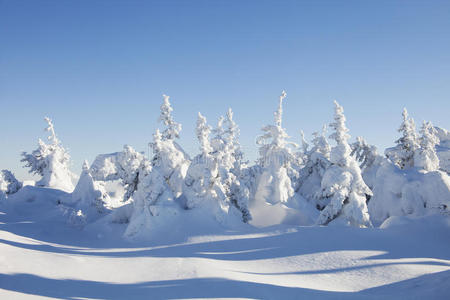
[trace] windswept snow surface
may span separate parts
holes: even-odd
[[[420,217],[392,217],[385,221],[380,228],[361,228],[334,226],[320,227],[305,227],[294,225],[281,225],[259,228],[246,224],[232,230],[223,228],[215,221],[199,217],[195,209],[179,215],[173,222],[157,225],[150,240],[125,240],[122,236],[127,224],[99,222],[83,227],[68,223],[71,208],[60,205],[71,194],[51,189],[28,186],[0,202],[0,299],[54,298],[59,299],[165,299],[190,298],[307,299],[448,299],[450,284],[450,216],[437,215]]]

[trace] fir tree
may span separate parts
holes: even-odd
[[[38,141],[39,145],[37,149],[33,151],[29,154],[25,152],[22,153],[22,158],[21,162],[25,162],[25,167],[30,167],[29,173],[43,176],[36,184],[38,186],[57,188],[70,192],[74,189],[72,181],[73,175],[69,169],[70,157],[56,135],[52,121],[48,117],[44,117],[47,124],[46,130],[51,134],[47,137],[50,143],[47,144],[40,139]]]
[[[274,112],[274,121],[275,125],[268,125],[262,128],[264,134],[257,139],[257,144],[260,145],[259,150],[260,156],[259,163],[263,170],[257,185],[257,189],[255,197],[259,201],[264,201],[273,204],[282,202],[286,202],[294,195],[294,191],[289,173],[293,171],[292,164],[295,160],[294,156],[290,148],[292,146],[297,147],[297,145],[287,141],[289,137],[282,125],[282,103],[286,96],[284,90],[279,98],[278,110]]]
[[[366,195],[371,195],[371,191],[363,181],[360,168],[355,160],[351,155],[351,149],[348,143],[349,136],[347,128],[345,124],[346,119],[343,113],[343,108],[335,101],[335,109],[334,122],[329,125],[335,130],[330,137],[336,141],[336,145],[332,148],[331,155],[331,166],[328,168],[323,176],[321,184],[322,190],[322,196],[329,199],[329,203],[321,212],[317,221],[318,224],[325,225],[338,218],[342,219],[347,224],[357,226],[371,226],[368,211],[366,204]]]
[[[419,147],[418,139],[415,127],[415,124],[413,119],[409,117],[405,107],[402,114],[403,121],[398,131],[402,133],[402,137],[396,140],[397,145],[395,147],[386,149],[385,154],[389,159],[401,169],[409,168],[414,166],[414,154]]]
[[[420,131],[421,135],[420,142],[420,148],[416,150],[414,158],[415,166],[423,169],[426,171],[435,171],[439,169],[439,159],[436,153],[436,145],[440,142],[436,135],[437,131],[430,122],[424,122]]]

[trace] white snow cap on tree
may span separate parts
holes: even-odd
[[[282,107],[282,103],[283,101],[287,96],[286,92],[283,90],[279,98],[279,104],[278,108],[276,112],[274,112],[275,123],[277,127],[281,127],[282,123],[282,114],[283,112]]]
[[[209,137],[211,129],[206,122],[206,118],[199,113],[198,116],[196,132],[200,143],[200,149],[201,153],[194,158],[188,169],[184,186],[183,193],[186,198],[186,209],[195,209],[205,214],[205,217],[212,216],[220,223],[224,223],[235,222],[242,223],[243,220],[242,215],[235,206],[231,205],[230,199],[227,197],[227,193],[222,181],[221,175],[219,171],[219,164],[210,142]]]
[[[123,201],[126,201],[133,195],[137,188],[140,173],[146,173],[148,162],[143,153],[138,152],[128,145],[124,145],[123,151],[109,154],[104,154],[98,155],[92,164],[89,171],[93,178],[98,181],[111,181],[120,179],[125,189],[125,192]]]
[[[200,154],[195,157],[188,169],[185,181],[184,193],[187,199],[186,204],[187,208],[193,208],[199,206],[203,199],[209,197],[213,194],[215,194],[214,189],[215,185],[219,183],[218,164],[211,155],[212,149],[209,139],[211,129],[209,125],[207,125],[206,119],[199,111],[197,122],[196,132],[200,145]]]
[[[343,223],[354,226],[371,226],[368,211],[366,204],[366,195],[371,195],[372,193],[362,179],[361,170],[354,158],[350,156],[351,150],[347,140],[349,139],[348,130],[345,124],[345,117],[343,113],[343,108],[334,100],[335,108],[335,122],[330,125],[334,128],[334,133],[330,136],[336,140],[336,146],[332,149],[331,156],[332,165],[328,168],[323,176],[321,184],[322,190],[322,196],[330,200],[329,204],[322,210],[317,221],[318,224],[325,225],[339,218]]]
[[[148,172],[148,162],[145,157],[142,153],[138,152],[128,145],[124,145],[124,150],[118,153],[117,162],[117,168],[118,176],[122,181],[123,185],[125,186],[126,192],[124,196],[124,202],[131,198],[136,190],[139,182],[139,174]]]
[[[309,149],[309,145],[305,138],[305,135],[303,130],[301,130],[300,133],[301,137],[302,147],[303,154],[307,154]]]
[[[163,97],[163,103],[160,108],[161,108],[161,114],[159,118],[159,121],[163,122],[166,127],[168,127],[163,131],[162,135],[164,141],[168,139],[172,140],[179,137],[180,132],[182,128],[181,124],[178,123],[173,120],[172,113],[173,109],[169,101],[170,97],[164,94]]]
[[[173,110],[169,102],[169,97],[163,94],[164,101],[161,107],[161,114],[158,120],[163,122],[165,128],[162,134],[158,128],[153,136],[153,142],[149,144],[152,147],[154,155],[152,161],[152,166],[157,166],[161,174],[167,182],[175,197],[179,197],[181,195],[185,176],[190,162],[189,157],[181,147],[175,142],[175,138],[178,138],[181,130],[181,125],[173,120],[171,113]]]
[[[321,133],[317,132],[312,133],[313,137],[312,141],[313,145],[313,149],[310,151],[321,153],[324,157],[328,159],[330,158],[331,148],[326,137],[327,130],[327,126],[323,125],[322,131]]]
[[[242,173],[245,164],[242,160],[243,156],[238,139],[239,133],[239,129],[233,118],[233,113],[230,107],[228,110],[225,118],[221,116],[218,121],[217,127],[213,131],[215,135],[212,141],[213,150],[212,155],[218,164],[220,180],[226,196],[233,206],[237,208],[242,214],[242,221],[247,222],[252,218],[248,209],[248,202],[250,193]]]
[[[196,131],[197,137],[200,143],[200,150],[203,156],[206,157],[210,156],[210,154],[213,150],[213,148],[212,148],[209,140],[209,136],[211,132],[211,128],[207,123],[206,119],[199,111],[198,115]]]
[[[264,201],[273,204],[286,202],[294,195],[294,191],[291,180],[287,173],[293,169],[291,164],[295,159],[289,146],[297,147],[296,144],[287,141],[288,136],[284,128],[282,128],[282,102],[286,97],[286,93],[284,90],[279,98],[278,110],[274,113],[275,125],[268,125],[262,128],[264,134],[257,138],[257,144],[260,145],[259,150],[260,155],[259,162],[263,170],[258,182],[255,196],[255,200],[259,202]]]
[[[88,218],[92,216],[93,213],[97,214],[105,212],[105,206],[110,203],[110,198],[104,187],[103,182],[95,181],[90,173],[89,166],[88,162],[85,160],[82,167],[82,172],[79,180],[72,194],[72,200],[76,203],[77,207],[82,210],[84,214],[87,214]]]
[[[348,166],[350,162],[351,149],[348,143],[349,136],[348,133],[349,130],[346,127],[345,123],[346,119],[343,113],[343,108],[336,100],[334,101],[335,109],[334,122],[329,125],[335,130],[329,137],[336,141],[336,146],[332,149],[330,158],[332,163],[340,166]]]
[[[357,141],[352,144],[351,146],[352,150],[351,155],[354,156],[357,161],[360,162],[360,167],[361,169],[370,168],[374,163],[379,156],[376,147],[372,145],[370,145],[365,141],[363,137],[357,137]]]
[[[16,193],[21,187],[22,189],[22,183],[18,181],[15,177],[13,173],[8,170],[3,170],[1,171],[0,172],[0,200],[5,197],[12,194]]]
[[[430,122],[426,122],[424,121],[420,132],[422,135],[420,139],[420,149],[416,149],[414,160],[415,166],[423,169],[427,171],[434,171],[439,169],[439,159],[436,153],[435,147],[439,142],[437,135],[437,131]]]
[[[61,144],[56,135],[53,124],[50,118],[45,117],[45,120],[49,126],[45,130],[50,132],[48,139],[50,141],[49,145],[45,143],[39,138],[39,147],[30,154],[23,152],[22,155],[23,157],[21,161],[26,163],[25,166],[30,168],[29,172],[42,176],[42,179],[35,183],[38,186],[48,187],[60,189],[69,192],[70,192],[74,189],[72,181],[73,175],[69,168],[70,156]]]
[[[317,132],[314,132],[312,141],[313,145],[311,149],[305,152],[304,159],[304,164],[300,172],[299,179],[297,183],[296,192],[300,193],[305,198],[317,208],[322,210],[328,203],[328,201],[322,197],[321,188],[321,182],[324,174],[331,164],[329,160],[330,156],[331,148],[327,140],[326,133],[327,125],[324,125],[321,133]]]
[[[238,127],[233,118],[234,114],[231,108],[229,108],[226,115],[226,120],[228,127],[226,131],[227,135],[225,142],[226,142],[226,166],[233,165],[232,170],[235,169],[241,168],[242,165],[243,153],[240,146],[239,140],[239,136],[240,132]]]
[[[413,119],[409,117],[407,110],[404,107],[402,114],[403,121],[398,131],[402,133],[402,137],[396,140],[397,146],[391,148],[385,149],[385,155],[395,164],[401,169],[409,168],[414,166],[414,153],[419,147],[418,139],[415,127],[415,123]]]
[[[156,224],[168,221],[164,216],[172,217],[177,214],[179,209],[178,205],[174,203],[173,198],[174,200],[173,194],[164,177],[157,166],[153,167],[148,164],[148,162],[144,163],[148,165],[142,169],[146,171],[139,174],[139,181],[137,189],[133,197],[133,210],[126,230],[123,236],[130,238],[135,238],[141,235],[145,236],[146,235],[153,230]]]

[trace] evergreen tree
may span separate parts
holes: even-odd
[[[95,181],[92,176],[89,169],[89,163],[85,160],[82,167],[82,172],[80,176],[79,180],[72,194],[72,199],[83,212],[89,216],[94,212],[97,213],[103,213],[105,210],[105,206],[110,203],[110,198],[104,187],[103,182]]]
[[[189,157],[175,140],[179,137],[182,125],[174,121],[171,113],[173,110],[169,101],[169,96],[163,95],[164,101],[161,107],[161,113],[159,119],[165,126],[165,128],[161,134],[159,128],[153,136],[153,143],[150,143],[154,155],[152,161],[152,165],[158,167],[159,171],[167,182],[174,195],[177,197],[182,194],[183,184],[189,164]]]
[[[124,202],[130,199],[137,190],[140,176],[141,173],[148,173],[148,162],[145,157],[142,153],[138,152],[128,145],[124,145],[123,151],[118,153],[117,158],[116,165],[118,176],[121,180],[124,187],[125,187]]]
[[[421,135],[420,142],[420,148],[416,150],[414,158],[415,166],[423,169],[426,171],[435,171],[439,169],[439,159],[436,153],[436,145],[440,142],[436,135],[437,131],[430,122],[424,122],[420,131]]]
[[[213,132],[216,134],[213,140],[213,154],[217,160],[219,165],[219,174],[225,194],[231,204],[241,212],[243,221],[247,222],[252,219],[248,208],[248,204],[250,193],[248,187],[249,183],[245,181],[248,177],[244,176],[244,172],[243,170],[246,166],[245,162],[243,162],[243,156],[238,139],[239,133],[239,129],[233,118],[233,113],[231,108],[227,111],[226,118],[220,117],[217,128]]]
[[[22,153],[22,158],[21,162],[24,162],[26,167],[30,168],[29,172],[43,177],[35,185],[60,189],[70,192],[74,189],[72,181],[73,175],[69,168],[70,156],[64,148],[56,135],[52,121],[47,117],[44,118],[48,125],[46,129],[50,134],[48,137],[49,143],[48,145],[40,139],[38,141],[39,145],[37,149],[33,151],[29,154],[25,152]]]
[[[355,143],[351,144],[351,150],[352,148],[351,156],[355,156],[353,157],[360,163],[360,167],[362,170],[366,168],[370,168],[375,162],[377,158],[378,157],[379,157],[376,146],[370,145],[361,137],[357,137],[357,139]]]
[[[366,204],[366,195],[371,195],[371,191],[364,182],[361,175],[361,170],[356,161],[351,155],[351,149],[348,143],[349,135],[345,123],[346,119],[343,113],[343,108],[335,100],[335,111],[334,122],[329,125],[335,130],[330,137],[336,141],[336,145],[332,148],[331,155],[331,165],[326,171],[323,176],[321,184],[323,197],[329,199],[328,205],[322,210],[317,222],[318,224],[325,225],[338,218],[342,219],[347,224],[357,226],[371,226],[368,211]]]
[[[161,108],[161,113],[159,119],[166,127],[162,134],[162,139],[165,140],[174,140],[175,138],[179,138],[179,135],[182,128],[182,125],[178,123],[173,120],[172,113],[173,109],[169,101],[170,96],[164,95],[163,96],[163,103],[160,108]]]
[[[16,193],[18,190],[22,188],[22,183],[17,180],[13,173],[8,170],[4,170],[0,171],[0,199],[5,198],[9,195]]]
[[[387,158],[388,158],[401,169],[409,168],[414,166],[414,154],[419,147],[418,139],[415,127],[415,123],[413,119],[409,117],[405,107],[402,114],[403,120],[401,125],[398,131],[402,133],[402,137],[396,140],[397,145],[395,147],[386,149],[385,154]]]
[[[195,157],[188,169],[186,177],[184,193],[187,198],[186,204],[187,208],[193,208],[199,205],[202,200],[206,198],[215,197],[215,189],[220,183],[220,177],[218,171],[218,163],[211,154],[213,151],[209,138],[211,131],[211,127],[207,125],[206,118],[198,112],[198,117],[196,129],[197,137],[200,143],[200,154]]]
[[[282,103],[286,96],[284,90],[279,98],[278,110],[274,112],[274,119],[275,125],[266,125],[261,130],[265,133],[256,140],[259,147],[259,151],[260,157],[258,162],[262,169],[262,173],[259,178],[255,198],[258,201],[264,201],[273,204],[287,202],[294,194],[294,190],[292,186],[291,178],[288,174],[295,171],[292,165],[296,160],[290,148],[292,146],[297,147],[297,145],[287,141],[289,137],[282,125]]]
[[[321,190],[321,182],[324,174],[331,164],[329,160],[330,156],[331,148],[326,137],[326,126],[324,126],[321,133],[317,132],[313,133],[312,145],[311,149],[305,152],[305,162],[303,167],[300,171],[300,174],[296,190],[302,196],[307,199],[311,203],[313,203],[316,208],[320,210],[324,208],[328,204],[328,200],[322,197]]]

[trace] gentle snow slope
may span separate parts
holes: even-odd
[[[106,232],[104,225],[98,224],[81,230],[67,225],[65,211],[56,207],[54,202],[30,196],[26,199],[10,199],[0,204],[0,299],[16,299],[45,297],[63,299],[149,299],[204,298],[311,299],[317,298],[394,299],[447,299],[450,286],[450,226],[448,217],[432,216],[419,219],[403,218],[390,218],[381,228],[362,229],[347,227],[307,227],[281,226],[259,229],[248,226],[234,232],[207,225],[183,222],[154,237],[154,242],[127,242],[120,238],[125,224],[110,224],[111,230]],[[52,193],[53,200],[64,195],[60,193]]]

